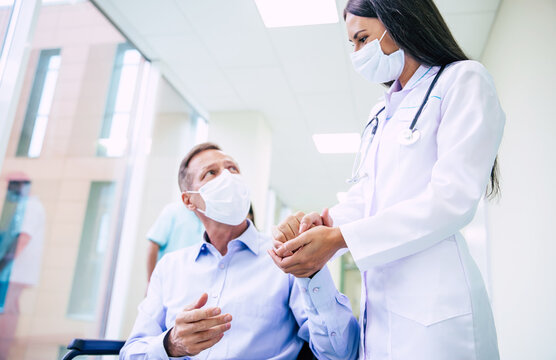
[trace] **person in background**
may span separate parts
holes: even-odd
[[[250,220],[246,219],[250,204],[249,191],[242,177],[237,163],[212,143],[203,143],[193,148],[180,165],[179,182],[183,203],[200,218],[206,230],[197,244],[168,254],[157,264],[153,272],[146,297],[139,306],[137,318],[130,336],[120,352],[120,359],[165,359],[169,358],[246,360],[251,359],[296,359],[305,343],[309,343],[310,350],[320,359],[353,359],[357,357],[359,327],[349,305],[349,299],[338,292],[326,267],[313,274],[311,278],[296,278],[279,270],[265,251],[272,248],[271,239],[257,231]]]
[[[31,183],[28,177],[22,173],[13,173],[8,176],[9,184],[6,199],[0,219],[0,360],[8,358],[10,348],[14,341],[20,313],[20,299],[25,290],[37,285],[39,280],[44,242],[45,222],[45,210],[38,198],[30,193]]]
[[[180,249],[198,242],[201,238],[204,231],[203,225],[195,213],[187,209],[183,203],[180,201],[166,205],[148,232],[147,237],[149,244],[147,254],[147,280],[149,281],[156,264],[165,254]]]

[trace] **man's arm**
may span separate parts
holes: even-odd
[[[149,282],[152,274],[156,265],[158,258],[158,253],[160,249],[160,248],[159,244],[158,244],[153,241],[149,241],[149,243],[147,253],[147,282]]]
[[[326,266],[311,278],[295,278],[290,299],[290,306],[300,326],[298,335],[309,343],[311,349],[318,359],[356,359],[358,355],[359,343],[359,325],[353,314],[348,298],[337,291]]]

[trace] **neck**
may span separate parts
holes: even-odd
[[[247,228],[248,224],[246,220],[241,223],[241,224],[234,226],[220,223],[208,218],[202,214],[198,214],[205,228],[208,238],[210,242],[223,256],[226,255],[228,243],[232,240],[240,236]]]
[[[408,82],[417,70],[421,64],[406,54],[405,55],[405,63],[404,68],[399,78],[400,83],[402,88],[404,88]]]

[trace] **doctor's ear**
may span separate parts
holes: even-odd
[[[182,201],[184,204],[189,210],[193,211],[197,209],[197,207],[191,200],[191,196],[194,195],[186,192],[182,192],[181,197],[182,197]]]

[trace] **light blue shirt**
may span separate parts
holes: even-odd
[[[164,335],[174,326],[176,316],[187,305],[195,302],[205,291],[209,296],[206,307],[217,306],[233,317],[231,328],[218,343],[195,356],[182,359],[295,359],[305,341],[309,342],[313,352],[320,359],[356,359],[359,342],[359,326],[351,310],[348,298],[337,291],[326,267],[310,279],[297,279],[281,271],[266,252],[272,246],[269,238],[260,234],[250,222],[247,230],[239,237],[229,242],[227,254],[223,257],[213,245],[205,241],[165,256],[157,265],[151,278],[147,295],[138,308],[138,316],[131,334],[120,354],[120,359],[168,359],[163,344]]]
[[[166,254],[173,251],[181,249],[200,241],[204,230],[202,223],[194,213],[185,207],[182,202],[177,202],[166,205],[157,219],[150,229],[147,234],[147,238],[160,246],[158,254],[158,261]]]

